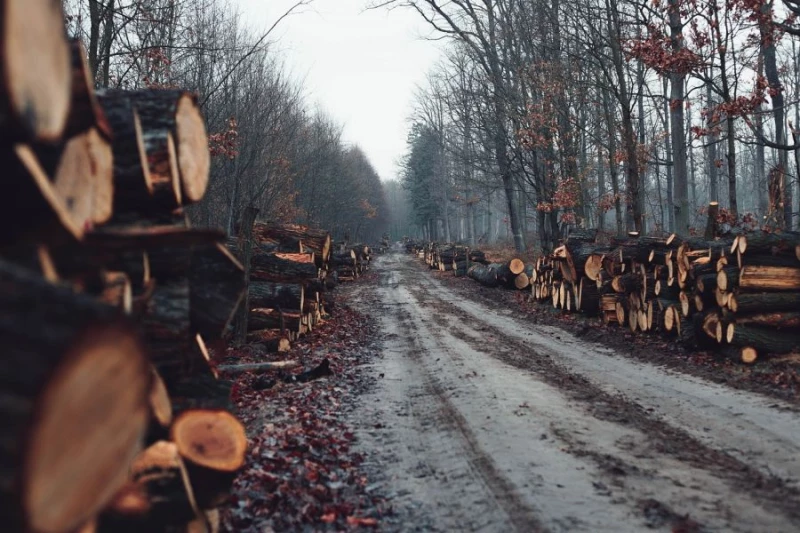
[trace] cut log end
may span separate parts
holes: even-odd
[[[188,410],[176,418],[171,429],[171,438],[176,444],[182,457],[188,461],[204,468],[222,472],[234,472],[243,466],[246,454],[247,440],[244,427],[236,417],[226,411],[220,410],[203,410]]]
[[[177,106],[176,123],[178,150],[178,157],[183,193],[188,202],[197,202],[203,198],[208,184],[210,165],[210,158],[204,121],[194,98],[187,94],[182,96]]]
[[[22,135],[41,141],[52,142],[59,140],[65,127],[70,105],[71,79],[71,61],[70,50],[64,32],[61,2],[20,0],[13,0],[2,3],[3,40],[2,61],[6,96],[15,126],[23,128]]]
[[[23,479],[23,505],[33,530],[44,532],[60,532],[77,526],[96,514],[100,509],[125,482],[127,474],[126,466],[139,452],[148,417],[148,396],[151,378],[143,356],[143,348],[130,330],[118,326],[92,327],[72,346],[38,404],[35,424],[28,440]],[[81,490],[74,490],[72,485],[77,478],[81,478]]]

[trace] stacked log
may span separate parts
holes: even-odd
[[[800,233],[759,231],[711,238],[649,237],[633,233],[603,244],[596,242],[596,231],[580,231],[572,234],[553,253],[541,256],[531,265],[513,262],[470,265],[467,276],[487,287],[531,288],[530,300],[551,306],[564,312],[577,312],[601,318],[604,324],[626,327],[633,332],[658,332],[691,348],[713,349],[740,362],[751,363],[767,355],[800,352]],[[427,242],[424,246],[426,261],[448,252],[447,246]]]
[[[227,384],[217,379],[205,342],[223,338],[245,288],[242,266],[224,247],[223,232],[191,227],[182,208],[202,199],[208,182],[209,156],[205,127],[195,96],[183,90],[109,91],[95,95],[83,47],[64,38],[61,3],[41,0],[4,3],[3,18],[7,46],[0,53],[3,87],[0,126],[7,185],[0,216],[5,223],[0,242],[0,333],[5,347],[0,383],[2,479],[0,483],[0,516],[7,531],[68,532],[89,529],[96,531],[167,531],[212,516],[245,458],[246,439],[241,424],[230,411]]]
[[[352,276],[359,272],[358,257],[368,261],[369,247],[357,244],[345,251],[332,245],[330,234],[323,230],[295,224],[281,224],[266,222],[255,222],[252,232],[254,243],[249,265],[247,335],[247,341],[260,344],[268,351],[284,352],[289,350],[293,341],[310,332],[327,317],[326,300],[328,290],[334,286],[336,278],[341,279],[345,268]],[[229,248],[237,249],[237,242],[229,240]]]

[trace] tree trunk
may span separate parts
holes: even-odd
[[[253,240],[253,225],[260,209],[253,206],[248,206],[243,213],[242,220],[239,227],[238,240],[238,256],[240,261],[244,268],[244,277],[246,287],[250,280],[251,271]],[[245,344],[248,330],[249,300],[248,289],[246,288],[242,304],[239,309],[239,315],[236,320],[234,341],[238,344]]]
[[[670,100],[669,105],[670,113],[672,146],[674,167],[674,190],[676,215],[675,220],[675,231],[681,235],[688,235],[690,222],[689,218],[688,181],[684,107],[685,87],[686,74],[679,72],[673,72],[669,74],[670,82]],[[671,50],[675,54],[679,54],[684,50],[685,46],[683,35],[683,24],[678,0],[669,0],[669,18]]]

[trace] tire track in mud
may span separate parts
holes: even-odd
[[[724,452],[705,445],[686,432],[654,417],[640,405],[621,396],[609,394],[583,376],[569,371],[557,363],[545,347],[540,346],[532,347],[523,341],[511,337],[489,323],[466,312],[447,300],[455,296],[446,289],[432,284],[409,283],[404,286],[420,305],[428,306],[434,311],[436,322],[458,331],[460,338],[474,349],[521,370],[530,371],[574,401],[580,402],[589,414],[597,419],[637,429],[647,436],[656,452],[672,457],[693,468],[705,471],[726,482],[733,491],[745,493],[763,508],[776,511],[800,525],[800,492],[775,475],[768,475]],[[590,445],[578,441],[566,432],[558,432],[559,436],[576,457],[589,457],[601,468],[613,471],[627,468],[618,458],[594,452]],[[434,281],[424,270],[400,264],[399,269],[417,276],[422,272],[427,281]],[[486,335],[503,341],[491,344],[491,349],[487,350]]]
[[[466,459],[486,486],[494,500],[508,518],[509,525],[518,531],[536,532],[544,530],[534,510],[523,502],[515,488],[497,468],[493,460],[480,446],[468,422],[452,403],[446,392],[429,372],[423,372],[422,387],[431,396],[436,398],[439,423],[450,427],[458,432],[468,456]],[[418,331],[425,328],[413,316],[400,305],[384,305],[396,319],[399,327],[404,329],[404,337],[411,340],[412,348],[408,353],[410,359],[420,365],[424,365],[423,356],[428,350],[422,346]],[[390,277],[390,281],[383,285],[396,289],[398,285],[395,278]],[[414,323],[414,328],[410,327],[409,323]]]

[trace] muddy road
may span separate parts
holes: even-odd
[[[793,406],[629,359],[599,345],[583,341],[562,330],[514,319],[511,310],[492,308],[452,292],[407,254],[391,253],[377,260],[378,285],[358,285],[352,301],[379,321],[381,355],[369,370],[378,378],[376,389],[365,395],[351,416],[374,483],[387,493],[403,518],[401,530],[466,531],[800,531],[800,414]]]

